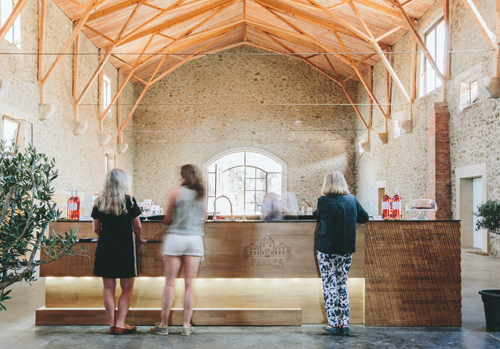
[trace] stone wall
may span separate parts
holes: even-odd
[[[262,149],[275,154],[288,165],[288,191],[295,193],[299,200],[307,200],[315,207],[325,174],[333,170],[343,171],[352,191],[356,193],[355,114],[351,106],[332,106],[320,105],[326,103],[349,103],[339,86],[304,63],[289,57],[273,55],[249,46],[241,46],[220,53],[193,60],[173,72],[151,87],[134,115],[134,127],[136,150],[134,165],[135,187],[138,199],[152,198],[156,204],[165,205],[168,188],[178,185],[179,169],[183,164],[193,163],[201,167],[205,162],[222,151],[239,147],[250,147]],[[356,99],[355,83],[350,83],[349,88]],[[143,86],[137,83],[135,91],[136,97],[142,90]]]
[[[460,82],[468,81],[493,75],[495,56],[489,49],[488,44],[461,1],[450,1],[451,44],[452,52],[450,81],[446,83],[446,101],[450,116],[449,127],[450,139],[451,191],[451,206],[454,218],[459,216],[459,210],[457,206],[455,172],[457,168],[485,163],[487,167],[487,178],[483,180],[483,185],[487,184],[488,199],[500,199],[500,169],[499,165],[500,103],[499,99],[487,99],[483,94],[477,103],[461,111],[459,107],[460,95]],[[374,121],[371,133],[371,151],[362,155],[358,162],[358,195],[361,202],[372,214],[377,212],[377,181],[386,181],[392,194],[396,185],[400,187],[404,205],[408,199],[425,197],[428,192],[426,176],[430,165],[427,161],[427,119],[436,102],[442,102],[441,88],[425,96],[418,98],[421,55],[417,56],[417,99],[413,105],[413,132],[394,139],[394,122],[408,118],[408,108],[402,95],[396,86],[392,85],[392,102],[399,105],[394,105],[389,123],[389,144],[382,144],[377,138],[377,133],[383,129],[383,120],[374,107]],[[394,66],[408,92],[410,91],[410,54],[395,54]],[[418,31],[421,35],[437,20],[443,15],[443,1],[437,1],[419,21]],[[489,28],[495,31],[495,1],[478,0],[474,2]],[[374,66],[374,92],[381,101],[385,101],[385,69],[380,61]],[[410,52],[410,37],[407,33],[393,48],[393,52]],[[359,103],[366,103],[368,99],[363,87],[358,86]],[[500,243],[493,237],[491,249],[492,254],[500,254]],[[366,133],[358,126],[358,139],[366,138]],[[403,211],[403,219],[410,219],[413,215]]]
[[[0,56],[0,78],[3,82],[3,87],[9,85],[0,99],[0,116],[6,115],[24,120],[28,141],[31,137],[31,124],[33,128],[33,143],[38,151],[56,159],[56,165],[59,175],[55,182],[55,192],[63,196],[71,190],[76,189],[86,194],[94,194],[100,190],[104,179],[104,152],[116,153],[117,167],[123,168],[132,173],[133,138],[127,133],[123,142],[129,143],[129,150],[120,156],[116,151],[117,135],[117,109],[114,105],[111,113],[105,122],[105,132],[111,134],[111,141],[105,149],[98,144],[99,129],[98,114],[98,83],[94,82],[79,108],[79,120],[88,122],[89,126],[84,135],[78,136],[73,135],[74,115],[72,103],[73,77],[73,55],[65,55],[59,66],[53,71],[44,88],[44,102],[56,105],[56,111],[50,120],[41,122],[38,118],[38,113],[40,97],[37,79],[38,69],[37,55],[38,49],[38,1],[28,1],[21,14],[22,40],[22,48],[18,49],[5,40],[0,46],[1,53],[13,53]],[[73,23],[52,1],[47,1],[47,25],[45,37],[45,53],[59,53],[72,31]],[[85,35],[80,35],[80,51],[91,55],[80,55],[78,90],[82,90],[98,65],[97,49]],[[133,87],[129,84],[124,91],[124,103],[131,103],[133,95]],[[117,70],[109,62],[105,67],[105,73],[116,81]],[[47,71],[57,55],[45,55],[44,60],[44,75]],[[116,92],[117,86],[112,85],[112,93]],[[130,110],[130,106],[125,106],[125,111]],[[74,52],[72,47],[69,52]]]

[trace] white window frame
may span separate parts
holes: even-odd
[[[17,123],[17,130],[14,141],[14,147],[17,147],[19,144],[19,138],[21,126],[21,121],[13,118],[6,115],[5,114],[2,118],[2,142],[8,141],[5,138],[5,120],[9,120],[8,121],[13,123]],[[11,149],[11,145],[10,141],[7,145],[7,142],[5,145],[6,149]]]
[[[464,81],[460,83],[460,100],[459,107],[460,111],[461,111],[468,107],[478,103],[480,94],[479,93],[478,79],[474,80]]]
[[[286,197],[283,197],[283,194],[287,192],[287,166],[285,162],[281,159],[275,155],[267,151],[258,148],[248,147],[240,147],[227,150],[218,154],[214,156],[204,163],[203,168],[203,177],[207,186],[205,197],[205,202],[208,203],[209,196],[208,195],[208,189],[209,167],[212,163],[221,158],[225,156],[233,153],[244,152],[252,152],[259,153],[268,157],[277,162],[282,167],[281,174],[281,190],[282,196],[284,201],[286,201]],[[213,213],[213,207],[210,207],[207,203],[207,213]]]
[[[421,70],[420,79],[420,90],[419,97],[422,97],[436,90],[442,86],[442,82],[428,61],[426,57],[422,54]],[[443,51],[439,53],[438,46],[438,33],[437,31],[440,24],[443,24],[443,31],[444,29],[444,17],[442,17],[438,20],[425,32],[424,39],[425,44],[430,54],[433,58],[439,70],[440,64],[444,69],[444,61],[445,57],[444,46],[444,40],[442,44]],[[429,42],[429,37],[433,35],[434,37],[434,47],[430,47]],[[429,79],[434,79],[434,88],[432,89],[428,88],[429,83]],[[436,58],[440,53],[443,57],[442,61]],[[443,32],[443,41],[444,39],[445,32]]]
[[[7,33],[5,37],[5,40],[14,45],[21,50],[21,13],[20,13]],[[18,0],[1,0],[0,11],[0,27],[2,27],[5,23],[12,12]]]
[[[110,104],[111,100],[111,80],[105,75],[103,75],[102,97],[102,104],[103,112],[107,109]]]

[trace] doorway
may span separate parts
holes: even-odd
[[[461,220],[461,248],[480,250],[478,251],[489,253],[489,233],[485,230],[476,231],[476,225],[478,218],[472,214],[477,211],[477,206],[487,200],[486,164],[481,164],[456,169],[456,194],[457,201],[456,218]]]

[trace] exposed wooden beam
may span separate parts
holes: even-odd
[[[344,83],[340,78],[340,77],[337,73],[329,57],[325,56],[335,76],[339,82],[342,89],[349,100],[358,117],[361,121],[367,130],[370,128],[364,119],[361,113],[357,107],[354,100],[353,99],[346,88]]]
[[[212,40],[194,53],[185,58],[185,59],[166,71],[156,78],[155,77],[162,65],[164,61],[167,56],[164,56],[153,74],[150,78],[147,85],[146,85],[138,99],[135,103],[131,111],[121,127],[121,131],[123,131],[132,117],[134,113],[144,96],[149,87],[162,78],[188,61],[194,56],[201,52],[208,47],[212,45],[232,32],[235,29],[230,30],[216,38],[217,39]]]
[[[171,40],[175,40],[176,39],[172,37],[161,33],[157,33],[158,36],[161,36]]]
[[[384,120],[388,118],[374,94],[371,87],[369,86],[360,70],[359,69],[355,64],[351,65],[357,74],[360,79],[360,80],[370,96],[374,103],[376,104],[377,108],[384,118]],[[348,52],[347,48],[341,38],[339,34],[335,32],[336,37],[343,49],[349,59],[349,60],[353,61],[352,57]]]
[[[220,6],[228,5],[228,3],[232,3],[236,0],[217,0],[217,1],[196,9],[196,10],[173,17],[175,18],[170,19],[163,23],[144,30],[122,40],[118,46],[120,46],[139,39],[151,34],[160,32],[179,24],[189,21],[206,14],[210,12],[218,11],[220,8]]]
[[[386,114],[388,118],[390,118],[391,112],[391,78],[390,74],[388,70],[386,70]],[[388,59],[389,61],[393,61],[392,60],[388,53],[387,55],[389,56]],[[385,129],[385,134],[387,131],[387,129]],[[390,62],[391,64],[392,66],[392,62]]]
[[[43,78],[44,62],[44,57],[45,49],[44,51],[45,41],[46,15],[46,9],[47,5],[46,0],[40,0],[39,15],[39,20],[38,53],[38,78],[39,90],[40,104],[43,104],[44,102]]]
[[[116,46],[128,26],[138,11],[141,6],[141,3],[138,3],[132,12],[129,16],[115,39],[113,43],[109,48],[109,51],[104,54],[106,55],[102,58],[98,67],[92,76],[83,90],[77,101],[78,105],[85,96],[97,76],[102,70],[105,64],[111,56],[113,50]]]
[[[78,20],[77,24],[74,28],[71,34],[60,53],[56,58],[43,79],[42,80],[42,86],[46,83],[52,72],[59,64],[77,36],[88,19],[91,13],[97,5],[103,2],[98,0],[93,0],[91,4],[87,9],[87,10]]]
[[[111,43],[115,41],[114,40],[102,33],[91,27],[87,25],[84,25],[84,28],[89,30],[94,33],[111,42]]]
[[[105,16],[121,10],[130,7],[137,5],[139,3],[144,3],[154,1],[152,0],[125,0],[123,1],[95,12],[91,15],[89,17],[87,22],[91,22],[97,19],[99,19]]]
[[[444,36],[445,41],[444,46],[444,76],[446,81],[449,81],[450,77],[450,70],[451,52],[450,54],[451,48],[451,42],[450,19],[450,0],[444,0],[443,6],[444,8],[444,26],[445,32]]]
[[[296,9],[283,2],[279,2],[275,0],[256,0],[254,1],[265,8],[269,8],[293,17],[298,18],[304,21],[321,27],[324,29],[331,31],[335,30],[362,40],[366,42],[370,42],[369,37],[361,31],[351,25],[351,24],[337,16],[327,11],[331,17],[340,23],[341,27],[335,23],[330,22],[317,17],[312,16]]]
[[[78,122],[79,116],[78,109],[78,105],[77,101],[78,93],[77,89],[78,85],[78,81],[79,61],[79,52],[80,54],[79,45],[79,34],[75,39],[74,45],[73,66],[73,107],[75,115],[75,121]]]
[[[343,80],[344,83],[348,81],[357,76],[357,75],[356,71],[355,73],[351,75]]]
[[[406,27],[407,26],[406,23],[405,23],[398,26],[383,34],[375,39],[378,43],[379,42],[388,36],[389,36],[399,30]]]
[[[104,112],[105,113],[100,114],[99,119],[102,122],[106,117],[108,113],[112,106],[115,102],[121,95],[126,85],[133,75],[135,71],[140,65],[140,60],[143,55],[154,38],[156,36],[153,34],[147,42],[138,58],[137,58],[135,63],[131,70],[129,71],[125,80],[125,81],[121,82],[117,91],[110,102],[109,105]]]
[[[377,55],[377,53],[372,53],[374,54],[371,54],[360,60],[361,61],[356,62],[356,66],[357,64],[358,66],[363,63],[367,60]]]
[[[370,95],[368,95],[368,99],[369,103],[368,108],[368,125],[371,130],[372,124],[373,104]],[[370,67],[370,69],[368,73],[368,79],[367,83],[371,91],[372,89],[373,91],[373,67]],[[368,140],[369,138],[369,131],[368,133]]]
[[[118,143],[123,143],[123,130],[121,130],[122,107],[122,95],[121,92],[118,98],[118,102],[117,121],[118,139]],[[122,87],[122,83],[123,75],[122,77],[121,69],[119,68],[117,73],[118,77],[118,85]]]
[[[422,50],[424,55],[429,62],[433,68],[436,74],[441,80],[443,83],[445,80],[444,75],[440,71],[436,64],[434,59],[427,48],[425,43],[416,29],[413,22],[399,2],[399,0],[385,0],[395,4],[399,9],[409,25],[411,30],[415,36],[418,44]]]
[[[150,23],[154,21],[168,12],[172,10],[177,9],[177,6],[181,5],[185,0],[178,0],[172,4],[162,11],[154,16],[143,22],[135,28],[126,34],[122,39],[125,40],[132,36],[135,32],[142,28],[146,26]],[[159,32],[155,34],[160,34]]]
[[[487,42],[492,49],[498,50],[498,46],[495,34],[488,27],[472,0],[461,0],[471,15],[474,21],[485,38]]]
[[[75,5],[85,10],[86,9],[85,5],[84,5],[78,1],[76,0],[67,0],[69,1]]]
[[[415,38],[413,34],[414,33],[410,33],[410,38],[411,38],[410,42],[411,58],[411,78],[410,87],[411,103],[413,103],[416,99],[416,77],[417,71],[416,56],[416,52],[417,48],[415,42]]]
[[[146,2],[143,5],[146,7],[148,7],[156,10],[161,12],[161,11],[165,10],[164,9],[157,6],[152,5]]]
[[[18,0],[11,13],[4,24],[0,29],[0,44],[4,39],[6,35],[26,4],[28,0]]]
[[[375,3],[369,0],[352,0],[357,3],[367,7],[380,13],[382,13],[396,19],[401,21],[404,20],[401,15],[397,10],[394,10],[385,6],[383,6],[377,3]]]
[[[379,44],[376,40],[373,34],[362,17],[354,3],[351,0],[349,3],[353,11],[360,21],[365,30],[369,35],[371,37],[373,46],[374,46],[387,70],[388,70],[401,91],[408,102],[412,101],[411,100],[409,95],[401,81],[397,75],[397,74],[386,57]],[[408,20],[409,22],[409,17]]]
[[[406,1],[400,5],[404,6],[403,7],[413,2],[415,0],[408,0]]]
[[[330,10],[336,7],[341,6],[349,2],[349,0],[344,0],[334,5],[327,7],[327,10]]]

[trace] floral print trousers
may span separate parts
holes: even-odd
[[[333,254],[327,254],[317,251],[317,258],[323,284],[324,299],[325,309],[328,320],[328,325],[333,327],[348,326],[349,324],[350,305],[347,287],[347,280],[352,260],[352,254],[337,255]]]

